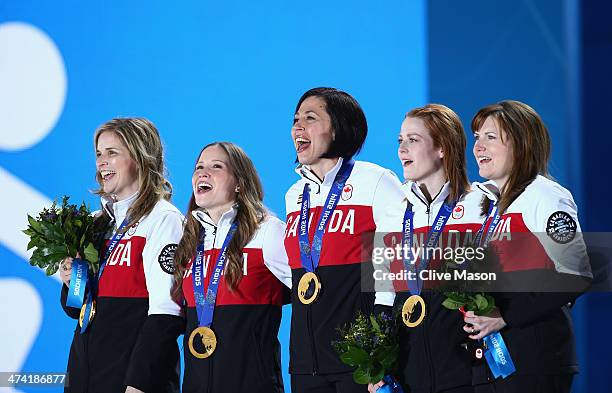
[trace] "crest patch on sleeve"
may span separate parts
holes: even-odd
[[[562,211],[558,211],[551,214],[547,222],[546,229],[548,236],[556,242],[561,244],[565,244],[573,240],[576,234],[577,228],[576,222],[574,220],[567,212]]]
[[[174,274],[174,255],[177,248],[179,244],[168,244],[163,248],[159,254],[158,261],[162,270],[169,274]]]

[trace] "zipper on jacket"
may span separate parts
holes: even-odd
[[[434,372],[433,361],[431,353],[431,349],[429,345],[429,338],[428,331],[429,333],[430,323],[429,318],[425,318],[425,327],[423,336],[426,355],[426,362],[429,369],[430,387],[430,392],[435,392],[435,385]],[[428,239],[430,234],[431,229],[430,224],[430,210],[431,204],[429,204],[426,211],[427,215],[427,226],[426,239]],[[431,305],[431,296],[426,296],[429,300]],[[428,252],[428,250],[425,251]]]
[[[209,376],[206,391],[207,393],[211,393],[211,386],[213,386],[213,361],[214,357],[210,357],[207,359],[209,363],[208,372],[209,370]],[[213,229],[213,238],[211,250],[214,250],[216,241],[216,237],[218,230],[218,226],[214,226]],[[210,277],[209,279],[209,285],[210,283]],[[211,326],[212,328],[212,324],[211,322]]]
[[[308,333],[310,340],[312,356],[313,363],[313,367],[312,374],[313,376],[318,374],[318,362],[316,350],[315,345],[314,335],[312,327],[312,309],[311,305],[307,305],[307,325]]]
[[[428,333],[430,326],[428,318],[425,318],[424,334],[423,334],[425,350],[426,354],[426,358],[425,360],[429,369],[430,387],[430,392],[435,392],[435,385],[434,370],[433,361],[431,353],[431,349],[429,345],[429,340]],[[427,297],[431,303],[431,299],[428,295]]]
[[[428,335],[429,327],[429,318],[425,317],[425,323],[423,327],[423,344],[425,348],[425,363],[427,363],[427,368],[429,368],[429,386],[430,392],[435,392],[435,386],[433,364],[431,354],[431,348],[429,348],[429,333]],[[430,217],[431,204],[428,204],[425,212],[427,215],[427,231],[425,235],[425,239],[428,239],[431,231],[431,227],[429,223]],[[428,295],[427,297],[430,301],[431,305],[431,299]],[[425,300],[425,295],[423,295],[423,300]],[[429,250],[424,251],[428,252]],[[429,307],[429,305],[425,304]]]
[[[205,360],[209,360],[208,375],[209,376],[206,390],[207,393],[211,393],[211,388],[213,384],[213,357],[209,357],[209,358]]]
[[[317,180],[313,179],[307,175],[309,173],[306,171],[302,171],[302,174],[305,179],[309,180],[310,184],[316,184],[318,188],[316,194],[319,194],[321,191],[323,180],[319,180],[317,176],[313,173],[313,174]]]
[[[312,326],[312,305],[307,305],[307,331],[310,342],[310,346],[312,355],[312,360],[313,364],[312,373],[313,376],[318,374],[318,361],[316,349],[315,340],[314,334]],[[315,184],[318,186],[318,190],[315,194],[320,198],[320,194],[322,189],[322,180],[321,183],[315,181],[306,175],[307,171],[303,171],[302,174],[304,178],[310,180],[311,184]],[[316,223],[317,223],[322,212],[322,210],[317,214],[312,216],[312,220],[309,224],[308,232],[310,233],[310,227]],[[317,205],[317,201],[311,200],[310,210],[314,208],[316,213]]]

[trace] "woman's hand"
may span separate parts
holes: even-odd
[[[466,312],[464,316],[464,321],[466,324],[463,328],[465,332],[470,333],[469,338],[475,340],[479,340],[489,335],[489,334],[497,332],[505,327],[506,323],[499,312],[499,311],[496,307],[492,312],[485,316],[476,316],[473,311]]]
[[[127,386],[125,393],[144,393],[144,392],[138,389],[131,386]]]
[[[375,384],[368,384],[368,392],[370,393],[374,393],[381,387],[385,385],[384,380],[383,382],[382,380]]]
[[[70,282],[72,271],[72,264],[73,258],[71,257],[66,257],[59,265],[59,269],[61,281],[67,286],[69,287],[70,286]]]

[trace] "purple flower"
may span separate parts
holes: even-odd
[[[43,219],[47,221],[55,221],[57,217],[57,214],[54,212],[52,211],[43,215]]]

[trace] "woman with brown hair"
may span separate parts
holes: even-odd
[[[144,118],[118,118],[107,122],[97,129],[94,138],[96,157],[96,179],[100,186],[96,193],[101,196],[102,209],[95,220],[99,238],[98,247],[101,258],[99,271],[89,282],[87,299],[82,309],[66,306],[66,302],[72,267],[71,257],[64,261],[60,273],[64,285],[62,289],[62,305],[69,316],[79,320],[75,330],[68,362],[69,381],[64,391],[73,393],[112,392],[177,392],[179,387],[179,377],[177,371],[179,352],[176,340],[184,324],[179,305],[172,300],[173,272],[172,255],[182,234],[182,214],[169,202],[172,192],[171,184],[166,180],[162,144],[156,127]]]
[[[252,162],[241,148],[229,142],[216,142],[203,148],[197,160],[192,178],[193,195],[190,199],[184,233],[175,255],[176,277],[178,284],[176,295],[185,299],[187,324],[184,339],[185,370],[182,391],[186,393],[197,392],[283,392],[283,385],[280,367],[280,349],[277,337],[281,316],[284,286],[292,284],[283,242],[285,224],[267,211],[263,205],[263,188]]]
[[[466,313],[464,329],[472,340],[481,340],[493,334],[500,334],[515,367],[515,371],[500,378],[494,368],[479,367],[473,370],[476,392],[570,392],[574,373],[578,371],[569,307],[588,285],[592,277],[589,263],[577,216],[577,207],[570,192],[549,177],[547,168],[551,145],[549,134],[541,118],[530,106],[517,101],[507,100],[482,108],[471,121],[475,139],[473,152],[478,164],[480,176],[490,180],[484,183],[474,183],[474,187],[485,193],[482,212],[491,211],[487,225],[494,225],[490,244],[499,256],[502,273],[503,292],[494,293],[497,307],[490,315],[476,316],[471,312]]]

